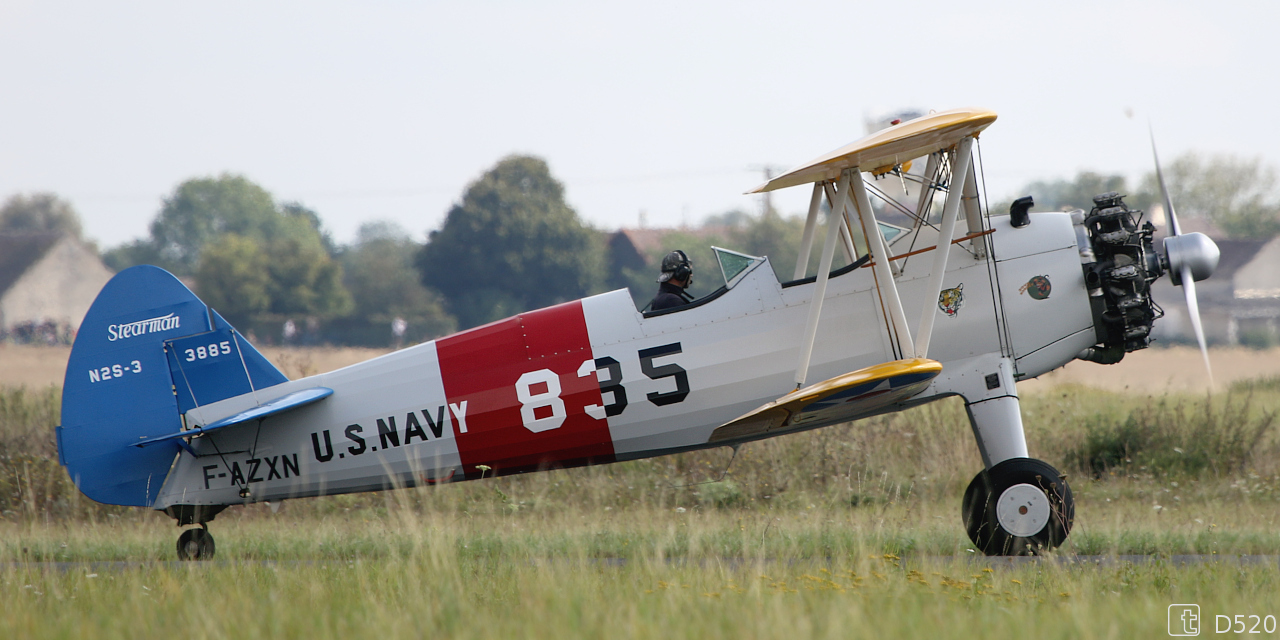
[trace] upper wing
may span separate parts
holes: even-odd
[[[759,193],[824,180],[834,180],[846,169],[856,167],[873,172],[890,169],[894,166],[954,145],[964,137],[978,134],[996,120],[996,112],[975,108],[963,108],[938,112],[886,128],[797,167],[757,187],[749,193]]]
[[[790,393],[717,428],[710,437],[709,442],[731,440],[772,432],[836,423],[870,415],[887,406],[907,399],[923,391],[942,370],[942,364],[922,357],[888,362],[847,373]]]

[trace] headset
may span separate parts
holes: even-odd
[[[687,256],[682,250],[676,250],[672,252],[680,255],[681,262],[672,275],[672,279],[684,281],[688,281],[693,273],[692,263]],[[690,281],[686,284],[692,284]]]

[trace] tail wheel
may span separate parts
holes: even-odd
[[[177,545],[177,552],[179,560],[186,561],[192,560],[196,561],[212,559],[215,554],[215,543],[213,537],[202,523],[201,528],[185,530],[180,536]]]
[[[976,476],[965,492],[961,509],[967,533],[977,548],[987,555],[1037,555],[1059,546],[1069,534],[1074,518],[1074,502],[1071,491],[1063,476],[1055,469],[1043,461],[1027,458],[1014,458],[1000,463]]]

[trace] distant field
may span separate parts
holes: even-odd
[[[34,389],[51,385],[62,386],[67,362],[71,347],[41,347],[0,343],[0,387],[25,385]],[[329,371],[360,362],[387,352],[379,349],[336,347],[304,348],[268,348],[262,348],[263,354],[292,379]]]
[[[1100,387],[1122,392],[1159,393],[1167,391],[1202,391],[1206,389],[1202,360],[1197,348],[1177,347],[1150,349],[1129,354],[1118,365],[1105,365],[1076,361],[1039,379],[1018,385],[1021,391],[1033,393],[1047,386],[1068,383]],[[22,385],[33,387],[62,384],[70,347],[37,347],[0,344],[0,387]],[[261,349],[266,356],[292,378],[333,370],[383,354],[386,350],[359,348],[268,348]],[[1280,348],[1262,351],[1239,348],[1210,349],[1216,383],[1222,388],[1237,380],[1280,375]]]

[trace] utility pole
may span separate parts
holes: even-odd
[[[784,168],[776,165],[763,164],[759,165],[753,165],[748,169],[762,171],[766,183],[781,172]],[[773,205],[771,190],[763,193],[762,204],[762,217],[766,217],[775,212]]]

